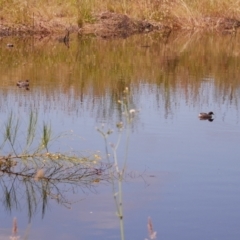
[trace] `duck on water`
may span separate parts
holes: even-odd
[[[19,81],[15,84],[20,88],[26,88],[24,89],[29,90],[29,80],[24,80],[26,81]]]
[[[26,81],[18,81],[16,85],[19,87],[29,87],[29,80],[24,80]]]
[[[214,113],[213,112],[205,113],[202,112],[201,114],[200,112],[198,116],[200,120],[206,120],[213,121],[213,117]]]

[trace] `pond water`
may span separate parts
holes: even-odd
[[[128,146],[127,176],[123,183],[123,199],[125,239],[149,239],[147,227],[148,216],[152,219],[154,229],[157,233],[157,239],[212,239],[240,239],[240,149],[239,145],[240,139],[240,40],[238,35],[220,35],[208,33],[181,33],[167,37],[155,33],[122,39],[103,40],[88,36],[72,36],[69,48],[53,39],[30,39],[5,38],[1,39],[0,58],[0,117],[2,126],[11,112],[20,120],[20,127],[26,125],[31,111],[37,112],[39,123],[45,122],[51,124],[52,132],[57,135],[65,132],[69,135],[53,144],[52,150],[62,152],[75,151],[85,155],[96,152],[105,160],[105,145],[104,140],[95,128],[104,125],[104,129],[114,129],[109,141],[116,144],[119,135],[115,125],[124,119],[118,100],[122,100],[124,88],[128,87],[130,96],[129,101],[129,109],[135,109],[136,113],[130,128],[129,143],[123,135],[118,149],[119,163],[121,167],[126,145]],[[1,188],[0,223],[0,239],[9,239],[11,233],[12,221],[15,216],[18,222],[18,235],[23,239],[120,239],[120,230],[110,182],[101,181],[88,188],[84,187],[75,192],[69,191],[67,196],[75,202],[70,209],[50,200],[44,218],[41,214],[41,207],[32,218],[30,225],[23,191],[20,202],[23,204],[9,213],[4,204],[4,188]],[[199,112],[214,111],[214,121],[198,120]],[[30,79],[30,91],[16,87],[16,81]],[[14,43],[14,48],[7,48],[7,43]]]

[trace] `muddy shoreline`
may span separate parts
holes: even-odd
[[[66,32],[83,34],[91,34],[103,38],[125,38],[135,34],[140,34],[155,31],[159,31],[168,34],[169,32],[183,29],[194,30],[198,29],[211,30],[221,32],[228,32],[232,33],[237,31],[240,26],[240,21],[236,19],[226,18],[207,17],[198,21],[194,20],[194,24],[188,27],[183,28],[180,20],[173,22],[170,24],[164,24],[156,22],[136,20],[126,15],[109,12],[106,12],[96,15],[96,21],[91,24],[87,23],[80,27],[76,25],[70,25],[64,24],[64,21],[57,21],[57,20],[50,22],[40,20],[31,25],[17,24],[18,25],[7,23],[1,20],[0,25],[0,37],[15,36],[23,37],[27,36],[36,35],[44,37],[44,36],[53,35],[66,34]]]

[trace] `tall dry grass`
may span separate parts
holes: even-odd
[[[130,0],[104,0],[100,1],[94,0],[70,0],[66,1],[52,0],[51,1],[43,0],[38,1],[34,0],[28,0],[24,1],[18,0],[0,0],[0,8],[1,20],[3,23],[22,24],[30,26],[36,25],[40,22],[44,26],[51,26],[57,29],[60,26],[66,26],[77,25],[80,27],[87,22],[94,22],[96,13],[107,11],[126,14],[133,18],[142,19],[170,24],[175,24],[176,22],[180,25],[185,27],[202,26],[206,26],[204,18],[209,17],[214,18],[218,17],[240,19],[240,0]]]

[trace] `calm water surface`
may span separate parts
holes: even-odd
[[[123,185],[125,239],[144,239],[148,237],[147,220],[150,215],[158,239],[171,240],[175,239],[236,240],[240,239],[240,146],[240,122],[240,41],[239,37],[230,35],[220,36],[202,33],[193,35],[181,34],[165,39],[156,35],[135,36],[124,40],[104,40],[88,37],[72,37],[69,48],[51,39],[2,39],[0,51],[0,120],[3,125],[11,112],[20,119],[22,128],[27,123],[31,109],[38,113],[39,123],[46,122],[51,124],[52,130],[56,135],[63,132],[70,133],[69,137],[64,138],[53,144],[52,150],[67,152],[73,150],[86,155],[97,150],[104,158],[105,150],[104,140],[95,129],[103,124],[107,128],[115,129],[109,140],[116,144],[118,134],[114,125],[123,119],[118,100],[122,98],[125,87],[130,89],[130,108],[138,110],[131,128],[127,169],[129,175]],[[41,207],[33,217],[29,226],[26,204],[23,193],[19,196],[22,206],[10,213],[5,209],[4,204],[0,204],[0,239],[9,239],[13,217],[17,217],[19,232],[22,240],[27,231],[30,239],[120,239],[119,224],[113,199],[111,184],[104,182],[95,184],[91,189],[81,188],[74,194],[70,191],[67,196],[75,202],[70,209],[50,201],[45,216],[41,217]],[[197,114],[202,111],[211,111],[215,112],[214,121],[200,121]],[[22,79],[30,79],[30,91],[16,88],[16,82]],[[121,160],[127,141],[122,138],[118,153]],[[13,43],[15,47],[11,49],[5,48],[8,42]],[[3,189],[1,193],[3,203],[4,194]]]

